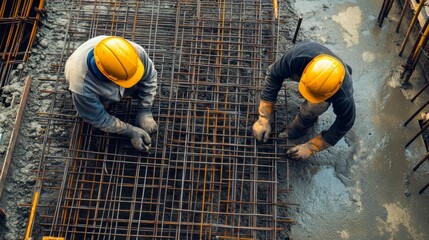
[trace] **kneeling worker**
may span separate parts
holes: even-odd
[[[132,144],[137,150],[146,151],[150,149],[151,141],[150,134],[157,131],[157,125],[152,116],[151,110],[157,87],[157,73],[151,60],[145,51],[140,45],[117,36],[98,36],[87,41],[77,48],[66,62],[65,69],[65,75],[72,93],[72,99],[77,111],[84,121],[106,132],[120,134],[129,138]],[[125,96],[132,96],[138,99],[138,106],[136,110],[136,126],[126,123],[111,115],[106,111],[104,106],[112,102],[118,102]]]
[[[314,153],[325,149],[336,144],[352,127],[354,123],[356,111],[353,96],[353,89],[351,76],[352,72],[351,68],[347,65],[329,49],[320,44],[312,42],[304,42],[296,45],[268,68],[264,89],[261,98],[259,108],[259,119],[253,124],[253,135],[258,141],[265,142],[267,141],[271,132],[270,119],[278,93],[285,78],[290,78],[295,81],[299,81],[298,90],[305,100],[300,106],[300,111],[288,125],[284,131],[278,137],[293,139],[306,134],[307,130],[315,124],[319,116],[328,109],[331,104],[332,104],[336,119],[329,129],[322,132],[307,142],[294,147],[287,151],[288,156],[293,159],[298,160],[308,159]]]

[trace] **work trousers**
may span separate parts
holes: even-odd
[[[315,104],[307,101],[306,99],[300,106],[300,111],[297,117],[300,124],[302,128],[306,128],[310,127],[314,125],[318,119],[318,117],[326,111],[329,107],[331,103],[329,102],[323,102]]]

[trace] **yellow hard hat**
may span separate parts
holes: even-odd
[[[144,66],[138,54],[132,45],[124,38],[115,36],[111,36],[100,41],[95,47],[94,52],[94,56],[97,67],[106,77],[118,85],[125,88],[129,88],[135,85],[142,77],[145,71]]]
[[[311,61],[306,66],[300,80],[299,85],[299,91],[303,97],[307,100],[312,103],[319,103],[324,101],[334,95],[341,87],[344,79],[345,73],[345,68],[341,61],[332,56],[326,54],[322,54],[317,56]]]

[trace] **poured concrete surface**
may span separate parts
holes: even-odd
[[[415,119],[406,128],[402,125],[420,105],[428,99],[426,93],[413,103],[409,100],[427,81],[415,71],[411,80],[412,88],[405,90],[400,88],[399,79],[400,65],[404,63],[414,42],[409,43],[402,58],[398,57],[399,48],[409,23],[404,21],[399,35],[395,32],[401,9],[396,1],[381,29],[376,21],[383,1],[330,1],[307,1],[295,1],[294,6],[298,14],[302,14],[303,20],[299,40],[309,39],[323,43],[335,52],[353,68],[354,95],[357,108],[357,116],[355,125],[345,138],[332,148],[316,154],[308,162],[291,162],[291,186],[294,190],[288,195],[289,201],[301,204],[292,214],[296,221],[291,230],[291,239],[429,239],[429,189],[423,196],[416,193],[429,179],[422,169],[413,174],[412,167],[427,151],[420,137],[405,150],[405,144],[420,130]],[[335,117],[331,109],[320,120],[312,135],[329,127]]]

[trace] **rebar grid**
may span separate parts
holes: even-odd
[[[32,48],[36,35],[44,4],[44,0],[2,0],[0,4],[0,84],[0,90],[9,83],[9,77],[11,72],[18,64],[26,62],[29,56],[29,53]]]
[[[117,1],[113,2],[93,1],[75,1],[66,41],[59,65],[54,68],[57,72],[57,86],[64,85],[62,71],[67,56],[80,44],[91,37],[102,34],[123,36],[142,45],[151,57],[158,72],[158,93],[152,110],[159,126],[159,132],[154,136],[150,154],[136,152],[126,138],[113,134],[107,134],[89,126],[76,117],[68,92],[55,90],[50,112],[42,114],[41,120],[46,120],[46,130],[38,180],[41,193],[38,210],[40,218],[38,222],[44,235],[59,236],[72,239],[285,239],[285,223],[292,221],[287,217],[278,215],[279,209],[288,205],[278,200],[277,169],[281,154],[276,140],[258,145],[252,135],[251,126],[257,118],[260,90],[266,68],[275,58],[278,21],[273,18],[272,1]],[[110,113],[127,122],[134,123],[136,102],[128,98],[108,109]]]

